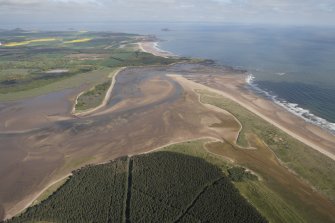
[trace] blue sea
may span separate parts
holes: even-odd
[[[210,23],[173,23],[121,22],[109,23],[93,23],[57,24],[37,24],[33,25],[13,24],[5,26],[0,26],[0,28],[32,28],[52,30],[62,30],[70,28],[98,31],[106,31],[127,32],[145,34],[155,34],[161,41],[158,46],[164,50],[172,52],[176,55],[210,59],[215,60],[218,64],[227,65],[248,70],[249,74],[248,82],[252,88],[299,116],[324,128],[335,134],[335,28],[325,27],[299,27],[228,24]],[[163,27],[170,31],[162,31]]]

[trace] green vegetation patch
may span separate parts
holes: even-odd
[[[47,86],[70,79],[76,76],[94,71],[119,67],[153,65],[167,65],[175,62],[188,60],[186,59],[168,58],[158,57],[151,54],[138,51],[138,49],[126,47],[120,48],[120,46],[126,46],[137,42],[139,37],[144,38],[148,37],[130,34],[118,33],[96,32],[77,32],[73,31],[65,32],[29,32],[22,30],[0,31],[0,42],[4,44],[0,48],[0,100],[9,98],[14,100],[22,98],[26,94],[28,98],[32,90],[39,93],[38,95],[49,93]],[[49,72],[54,70],[66,70],[66,72]]]
[[[66,178],[56,183],[51,186],[45,191],[34,201],[32,205],[35,205],[40,203],[45,200],[61,187],[64,183],[65,184],[68,179],[69,178]]]
[[[7,222],[37,222],[41,221],[56,222],[187,222],[267,222],[239,193],[220,168],[207,162],[203,159],[178,153],[162,151],[128,158],[124,157],[103,165],[86,167],[74,172],[73,176],[56,192],[38,205],[31,207],[21,215],[10,220]]]
[[[83,85],[87,85],[91,87],[100,83],[102,83],[108,80],[110,74],[113,70],[109,68],[104,68],[106,69],[101,69],[90,72],[86,72],[75,75],[66,78],[60,79],[57,81],[53,81],[46,85],[35,87],[37,88],[27,89],[23,91],[18,91],[10,93],[4,94],[0,94],[0,101],[8,101],[21,99],[30,97],[34,97],[40,95],[72,88],[79,87]]]
[[[154,65],[168,65],[177,62],[181,61],[180,59],[172,58],[168,58],[156,56],[152,54],[138,51],[113,50],[109,58],[102,62],[102,66],[113,67],[135,66]]]
[[[238,182],[244,181],[248,179],[249,180],[257,180],[257,176],[254,175],[246,170],[245,168],[241,167],[232,167],[227,170],[229,174],[229,178],[233,181]]]
[[[285,201],[276,193],[267,187],[263,182],[259,181],[244,181],[242,182],[235,182],[234,184],[239,190],[242,195],[247,198],[249,202],[259,210],[269,221],[274,223],[276,222],[280,223],[284,222],[288,222],[301,223],[307,221],[299,216],[299,212]]]
[[[35,206],[29,208],[21,216],[14,218],[7,222],[37,222],[41,221],[56,222],[122,222],[124,214],[123,206],[125,198],[125,190],[127,182],[127,178],[128,158],[121,158],[113,162],[104,165],[90,166],[74,172],[72,177],[57,191],[46,200]]]
[[[287,203],[278,193],[271,190],[265,182],[256,180],[256,175],[251,177],[242,177],[242,181],[233,181],[234,185],[238,188],[241,194],[270,222],[306,222],[306,220],[301,218],[299,213],[292,205]],[[232,172],[240,172],[244,168],[237,166],[235,166],[230,163],[223,157],[207,151],[205,147],[209,140],[205,140],[192,141],[171,145],[162,149],[164,151],[169,151],[183,154],[190,155],[204,159],[208,162],[217,166],[231,178],[231,175],[228,170]],[[183,218],[187,221],[192,222],[192,219],[187,215]]]
[[[111,84],[111,81],[108,81],[101,84],[97,85],[92,89],[82,94],[78,97],[76,107],[76,111],[82,111],[97,107],[98,106],[102,103]]]
[[[296,172],[300,176],[312,184],[313,186],[326,195],[333,201],[335,201],[335,177],[335,162],[326,156],[295,139],[284,132],[231,100],[225,98],[205,91],[197,91],[200,93],[202,102],[210,104],[226,110],[235,116],[241,123],[243,127],[238,139],[238,143],[243,146],[247,146],[248,145],[246,137],[247,134],[252,133],[260,137],[275,153],[278,158],[285,163],[285,165]]]

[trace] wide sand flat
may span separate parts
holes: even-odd
[[[93,164],[102,163],[121,156],[144,153],[168,144],[207,137],[223,142],[235,143],[242,126],[235,117],[226,111],[200,102],[195,89],[205,89],[233,100],[299,140],[333,159],[334,159],[335,140],[334,136],[313,125],[309,124],[268,100],[260,97],[245,87],[245,74],[227,69],[198,65],[187,65],[177,64],[172,66],[144,68],[128,68],[119,73],[109,91],[103,106],[89,114],[79,117],[72,117],[69,102],[74,103],[73,91],[62,92],[62,99],[56,98],[61,101],[66,98],[65,103],[57,102],[57,115],[66,118],[46,119],[38,124],[24,120],[42,119],[44,111],[51,114],[52,106],[52,101],[46,100],[40,101],[35,114],[33,108],[25,101],[18,104],[13,104],[12,110],[0,109],[0,117],[6,113],[6,120],[1,120],[0,124],[4,130],[6,123],[14,131],[0,134],[0,181],[0,214],[10,217],[16,214],[28,205],[49,185],[67,175],[72,171],[87,164]],[[285,175],[289,176],[293,184],[302,184],[301,188],[309,193],[311,189],[288,170],[282,167],[276,158],[259,142],[254,142],[255,146],[262,148],[263,153],[268,155],[270,163],[280,170],[278,182],[284,183]],[[238,153],[227,150],[224,154],[215,147],[208,147],[208,151],[226,156],[232,160],[236,160],[242,164],[249,163],[257,172],[258,163],[249,159],[237,160]],[[332,207],[326,199],[317,193],[312,192],[308,195],[317,201],[316,205]],[[25,115],[22,121],[7,121],[14,120],[13,116],[21,113]],[[303,197],[305,192],[299,191],[297,197]],[[28,131],[20,133],[17,128]]]
[[[120,73],[117,79],[109,102],[104,109],[100,110],[97,114],[79,118],[74,117],[68,120],[58,121],[51,120],[47,127],[35,130],[33,132],[4,134],[0,135],[0,142],[3,147],[0,152],[0,180],[5,183],[0,184],[0,201],[6,212],[7,217],[12,216],[25,207],[49,184],[76,169],[89,163],[101,163],[125,155],[142,153],[173,142],[182,141],[204,137],[213,137],[221,140],[220,132],[216,129],[209,126],[227,119],[227,114],[210,110],[198,101],[198,97],[194,92],[184,88],[170,77],[166,76],[164,72],[156,72],[154,68],[136,68]],[[29,129],[29,123],[24,127]]]
[[[186,80],[192,81],[188,83],[196,86],[200,89],[206,89],[226,97],[238,103],[252,112],[256,114],[270,123],[281,129],[295,138],[315,149],[334,160],[335,160],[335,136],[315,125],[308,123],[301,118],[294,115],[278,105],[267,99],[255,94],[252,90],[248,89],[245,80],[247,75],[240,74],[242,75],[230,74],[229,73],[225,75],[216,75],[198,74],[185,76]]]

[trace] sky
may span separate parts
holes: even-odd
[[[0,24],[21,23],[47,23],[78,22],[112,22],[119,21],[180,22],[211,22],[257,24],[278,24],[301,25],[310,25],[335,26],[335,0],[0,0]]]

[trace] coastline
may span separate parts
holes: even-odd
[[[294,138],[332,159],[335,160],[335,140],[333,143],[331,136],[324,130],[320,128],[318,131],[317,126],[306,122],[302,119],[294,115],[283,109],[281,111],[273,101],[263,99],[251,92],[241,92],[241,90],[238,86],[243,83],[244,77],[230,77],[226,82],[227,85],[232,85],[233,87],[227,90],[218,89],[207,85],[190,80],[178,74],[177,80],[189,85],[195,89],[205,90],[225,97],[237,103],[258,116],[264,120],[280,129]],[[282,118],[278,117],[278,113],[282,114],[283,112],[288,114]],[[322,144],[319,142],[323,140]],[[315,127],[314,129],[311,125]],[[300,122],[297,120],[300,119]]]
[[[195,87],[200,87],[211,91],[220,94],[233,100],[262,118],[272,124],[283,130],[288,134],[299,140],[307,145],[312,145],[310,141],[306,140],[306,138],[300,136],[294,131],[284,127],[280,125],[281,119],[275,120],[271,119],[271,117],[268,117],[266,106],[272,103],[275,109],[277,109],[273,101],[267,100],[269,104],[266,105],[262,104],[262,101],[258,104],[261,104],[259,107],[260,110],[253,108],[252,104],[248,104],[248,100],[243,100],[239,98],[239,94],[243,95],[243,94],[247,95],[247,99],[251,97],[253,102],[259,102],[259,96],[243,90],[235,86],[246,87],[247,85],[245,75],[241,75],[236,77],[226,84],[232,84],[235,89],[228,89],[229,93],[216,89],[211,86],[210,87],[206,85],[197,83],[193,81],[188,80],[184,77],[180,76],[180,78],[186,79],[184,81],[188,83],[191,82],[190,84]],[[115,81],[116,76],[119,71],[113,76],[113,85],[112,83],[108,91],[110,90],[112,91]],[[300,124],[301,122],[297,123],[297,127],[302,128],[306,126]],[[107,97],[111,94],[107,92],[104,98],[108,101]],[[317,134],[323,135],[322,130]],[[303,121],[301,118],[294,116],[294,117]],[[155,53],[159,54],[159,51]],[[105,105],[99,105],[103,107]],[[95,111],[99,110],[95,108]],[[278,111],[274,112],[277,114]],[[247,94],[252,94],[248,96]],[[154,50],[154,46],[152,49]],[[322,153],[324,152],[318,151]],[[155,43],[150,43],[153,44]]]
[[[214,92],[230,99],[241,105],[258,116],[277,127],[301,142],[320,152],[335,161],[335,137],[334,132],[324,126],[317,125],[316,123],[290,110],[284,105],[279,102],[277,102],[270,97],[265,98],[259,95],[258,95],[262,89],[257,90],[252,85],[252,76],[246,73],[243,77],[231,77],[229,81],[221,86],[211,86],[185,78],[185,80],[191,81],[198,86],[207,88],[207,90]],[[154,53],[158,53],[161,51],[165,51],[160,49]],[[335,127],[331,125],[333,123],[330,123],[330,127]]]
[[[158,46],[158,42],[140,42],[138,43],[137,43],[139,50],[141,50],[143,52],[149,53],[154,55],[166,58],[171,57],[175,57],[176,55],[171,52],[162,50]]]
[[[246,79],[247,84],[257,93],[259,93],[263,95],[267,98],[273,101],[273,102],[287,110],[289,112],[303,119],[307,122],[315,125],[329,132],[333,135],[335,136],[335,123],[330,122],[327,120],[321,117],[317,116],[312,113],[307,109],[301,107],[300,108],[298,104],[288,102],[282,99],[280,99],[275,95],[273,95],[257,86],[254,82],[255,77],[250,73]]]

